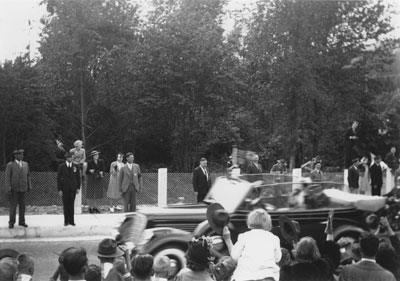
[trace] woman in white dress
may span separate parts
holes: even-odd
[[[118,205],[118,200],[121,199],[121,193],[119,185],[119,176],[121,168],[125,165],[122,161],[123,159],[123,154],[118,152],[116,161],[112,162],[110,166],[110,178],[107,192],[107,196],[110,200],[110,211],[113,212],[116,210],[121,210],[121,209]]]

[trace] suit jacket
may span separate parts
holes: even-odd
[[[354,188],[358,188],[359,186],[358,179],[359,181],[359,172],[357,168],[353,165],[348,169],[348,181],[349,187]]]
[[[80,189],[80,172],[79,168],[76,164],[72,163],[71,162],[72,166],[71,168],[67,168],[66,161],[59,166],[57,174],[57,185],[58,191],[62,191],[65,192],[69,191],[76,192],[76,190]]]
[[[370,168],[371,185],[373,185],[382,186],[383,182],[383,174],[381,166],[374,163]]]
[[[322,171],[319,171],[315,169],[311,171],[310,176],[311,180],[314,182],[322,182],[323,176],[323,175]]]
[[[360,262],[346,266],[343,268],[339,277],[339,281],[364,281],[368,280],[381,281],[394,281],[396,280],[393,274],[387,270],[386,270],[376,263],[368,261],[358,261]]]
[[[351,127],[348,129],[347,129],[344,136],[345,140],[345,146],[348,148],[350,148],[354,146],[359,140],[359,139],[350,139],[350,137],[357,136],[359,138],[359,135],[357,130],[356,129],[355,133]]]
[[[140,165],[133,163],[132,166],[132,170],[129,169],[128,164],[121,168],[120,173],[119,183],[121,192],[124,193],[128,190],[130,184],[133,184],[137,192],[141,189],[143,185],[142,181],[142,177],[140,169]]]
[[[248,165],[246,171],[247,174],[261,174],[262,172],[262,168],[260,164],[257,164],[257,167],[255,163],[252,163]]]
[[[199,166],[194,169],[193,173],[192,182],[194,190],[194,191],[199,193],[200,194],[206,195],[208,192],[211,186],[211,179],[210,174],[208,169],[206,169],[208,174],[208,180],[202,169],[200,166]]]
[[[32,189],[32,186],[30,178],[29,170],[29,166],[27,162],[21,161],[22,167],[15,161],[11,161],[6,165],[5,178],[5,182],[6,190],[8,191],[25,192]]]

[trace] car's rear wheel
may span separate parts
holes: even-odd
[[[169,244],[155,250],[151,253],[153,255],[154,259],[161,256],[167,256],[170,260],[170,266],[169,277],[175,277],[178,272],[183,268],[186,266],[186,260],[185,256],[186,248],[184,245],[173,244]]]

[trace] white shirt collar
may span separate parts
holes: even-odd
[[[32,277],[31,275],[23,274],[19,274],[21,278],[21,281],[29,281],[33,278]]]
[[[361,261],[367,261],[371,262],[376,263],[376,260],[374,259],[362,258]]]

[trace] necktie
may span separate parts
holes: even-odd
[[[206,177],[206,178],[208,182],[208,174],[206,169],[204,167],[204,173]]]

